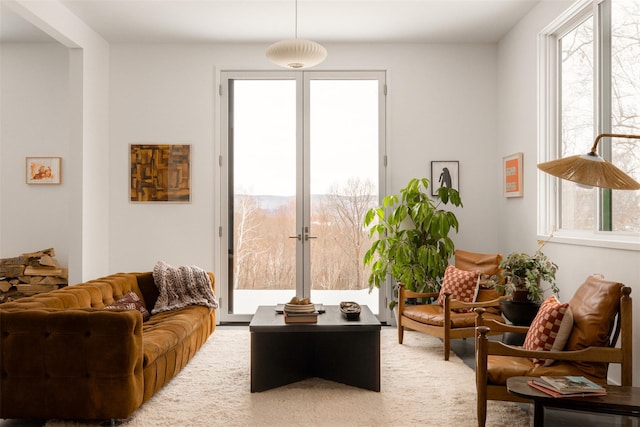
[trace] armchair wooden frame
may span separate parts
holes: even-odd
[[[489,301],[470,303],[464,302],[451,298],[451,293],[445,293],[445,301],[443,307],[444,321],[442,326],[437,326],[419,322],[402,315],[405,305],[405,300],[409,298],[437,298],[440,293],[422,293],[406,290],[403,283],[399,283],[398,312],[398,342],[402,345],[404,332],[405,328],[425,333],[442,339],[444,347],[444,360],[449,360],[449,357],[452,339],[469,338],[475,337],[476,331],[476,326],[452,328],[451,316],[455,314],[455,309],[472,309],[492,307],[499,307],[499,301],[508,297],[502,297]],[[489,334],[499,334],[502,332],[489,332]]]
[[[489,355],[497,355],[569,361],[616,363],[621,365],[621,386],[632,386],[632,372],[633,368],[632,349],[632,300],[630,296],[631,288],[626,286],[621,288],[620,308],[616,318],[616,322],[607,347],[591,347],[575,351],[529,351],[486,338],[489,334],[509,332],[526,333],[529,328],[525,326],[514,326],[482,318],[483,308],[477,309],[476,362],[477,409],[478,426],[485,427],[487,412],[487,400],[499,400],[531,403],[530,401],[508,393],[505,385],[488,385],[487,359]],[[620,337],[620,347],[615,346]]]

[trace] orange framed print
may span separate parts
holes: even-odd
[[[523,180],[523,153],[519,152],[503,158],[503,183],[504,197],[521,197],[524,195]]]
[[[61,184],[61,157],[26,157],[26,184]]]

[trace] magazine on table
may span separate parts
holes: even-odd
[[[556,397],[567,397],[579,395],[586,396],[606,395],[605,388],[582,376],[541,376],[543,377],[533,379],[529,382],[531,386]]]

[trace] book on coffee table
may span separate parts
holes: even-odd
[[[317,323],[318,312],[316,311],[308,313],[293,313],[284,311],[284,317],[285,323]]]
[[[607,394],[605,388],[582,376],[541,376],[543,377],[533,379],[529,382],[531,386],[555,397],[595,396]]]

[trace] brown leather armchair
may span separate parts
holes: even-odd
[[[479,426],[484,426],[486,421],[487,400],[501,400],[523,402],[531,402],[508,393],[506,386],[506,379],[516,376],[569,375],[584,376],[600,384],[606,384],[608,366],[611,362],[621,364],[621,386],[632,386],[632,300],[630,296],[631,289],[620,283],[605,280],[600,276],[594,275],[589,277],[577,290],[569,303],[573,317],[573,327],[563,351],[531,351],[487,339],[488,333],[501,332],[527,333],[528,327],[508,325],[487,318],[479,313],[477,318],[476,355],[477,414]],[[552,359],[556,361],[550,366],[535,364],[532,359]],[[616,344],[619,338],[621,346],[616,349]]]
[[[476,315],[472,310],[481,307],[486,308],[482,315],[488,319],[503,320],[499,310],[499,302],[501,295],[497,293],[491,288],[486,286],[486,280],[482,280],[500,271],[499,265],[502,258],[502,254],[486,254],[455,250],[455,267],[462,270],[471,271],[478,271],[482,274],[481,284],[475,303],[466,303],[452,298],[448,292],[443,305],[435,304],[425,304],[409,305],[404,302],[409,298],[437,298],[439,293],[420,293],[406,290],[403,284],[399,284],[398,313],[398,342],[402,345],[405,328],[429,334],[442,339],[444,347],[444,360],[449,360],[451,339],[470,338],[475,337]]]

